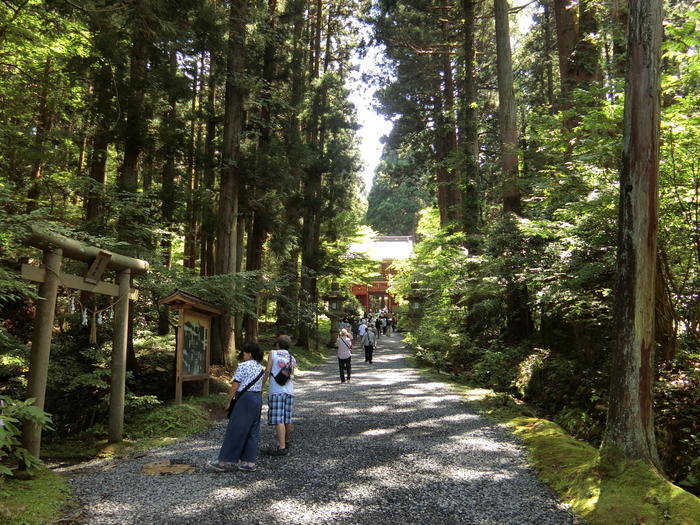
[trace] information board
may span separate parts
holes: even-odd
[[[206,356],[209,340],[209,333],[211,325],[211,319],[199,316],[190,312],[184,312],[184,335],[182,359],[182,377],[207,373],[206,364]]]

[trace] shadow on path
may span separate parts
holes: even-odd
[[[295,420],[291,451],[287,457],[275,458],[260,454],[257,473],[211,473],[203,467],[218,454],[226,422],[220,421],[198,436],[149,453],[144,457],[95,474],[75,478],[72,482],[77,497],[84,503],[89,523],[303,523],[570,524],[572,520],[530,470],[521,447],[510,433],[470,412],[458,394],[444,384],[421,377],[403,356],[404,348],[399,335],[381,338],[372,365],[362,363],[363,354],[357,347],[354,352],[352,382],[340,385],[336,358],[296,379]],[[150,477],[139,472],[144,463],[161,459],[183,459],[200,467],[193,475]],[[273,443],[273,433],[266,425],[266,411],[264,407],[261,448]]]

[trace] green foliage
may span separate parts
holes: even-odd
[[[655,386],[655,423],[657,430],[657,441],[660,455],[674,482],[695,493],[700,492],[700,451],[700,357],[683,354],[679,358],[662,366],[659,379]]]
[[[32,422],[44,428],[51,428],[51,416],[33,404],[36,399],[32,398],[22,401],[13,399],[6,396],[0,396],[0,475],[12,475],[11,466],[17,466],[30,472],[41,466],[41,461],[21,446],[21,433],[20,424],[24,422]]]
[[[599,421],[595,420],[591,415],[589,411],[573,407],[568,407],[556,414],[554,421],[571,435],[591,443],[601,443],[604,428]]]

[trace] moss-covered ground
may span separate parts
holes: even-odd
[[[421,368],[422,373],[450,384],[464,395],[466,401],[478,412],[510,428],[522,441],[527,448],[532,464],[540,477],[576,515],[591,525],[700,525],[700,498],[669,482],[650,467],[640,462],[632,462],[619,466],[613,471],[600,465],[600,457],[597,449],[568,435],[562,428],[550,421],[535,417],[529,409],[503,394],[495,394],[489,390],[474,388],[462,383],[453,376],[442,374],[426,368]]]
[[[24,480],[10,478],[0,479],[0,523],[4,525],[29,525],[45,523],[55,517],[68,499],[68,493],[65,482],[60,476],[47,469],[40,469],[32,479]]]

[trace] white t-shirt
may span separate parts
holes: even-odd
[[[367,329],[367,325],[363,322],[359,325],[358,332],[360,336],[364,336],[365,333]]]
[[[270,396],[276,394],[285,393],[289,395],[294,395],[293,374],[284,385],[280,385],[275,381],[274,376],[288,363],[291,357],[293,369],[296,367],[296,359],[286,350],[281,349],[271,351],[269,358],[271,360],[272,364],[270,376],[268,395]]]

